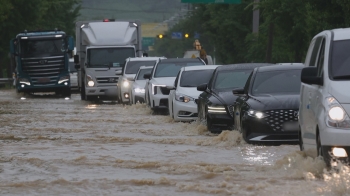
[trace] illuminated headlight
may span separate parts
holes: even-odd
[[[59,78],[58,84],[60,84],[64,82],[66,82],[70,80],[70,76],[68,75],[66,76],[60,77],[60,80]]]
[[[93,87],[95,84],[95,82],[94,82],[92,77],[90,75],[86,75],[87,84],[89,87]]]
[[[128,88],[130,84],[128,80],[124,80],[123,83],[123,87],[127,88],[127,86]]]
[[[326,121],[327,125],[331,127],[342,128],[350,129],[350,119],[348,115],[343,108],[339,103],[334,97],[327,97],[326,99],[325,106],[327,113]]]
[[[252,117],[259,118],[259,119],[267,117],[268,115],[262,112],[253,110],[249,110],[248,113],[248,115]]]
[[[29,86],[30,84],[29,80],[25,78],[19,78],[19,82],[20,84],[24,84]]]
[[[336,157],[346,157],[348,156],[347,153],[344,148],[340,148],[334,147],[332,150],[333,155]]]
[[[145,93],[145,89],[143,88],[135,88],[135,93]]]
[[[226,110],[224,106],[208,106],[208,113],[226,113]]]
[[[178,102],[183,102],[188,103],[190,101],[194,101],[194,98],[190,97],[186,95],[176,93],[175,96],[175,100],[180,101]]]

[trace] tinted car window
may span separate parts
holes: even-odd
[[[332,58],[331,69],[332,75],[334,79],[350,79],[350,52],[349,54],[350,48],[350,40],[344,40],[340,41],[334,41],[333,43]]]
[[[187,66],[191,66],[202,65],[204,64],[199,61],[198,62],[194,62],[188,63],[184,62],[172,63],[159,63],[156,68],[155,72],[154,77],[176,77],[176,76],[181,68]]]
[[[140,71],[138,75],[137,80],[145,80],[143,76],[145,75],[143,74],[150,73],[151,73],[152,69],[152,68],[148,69],[140,69]]]
[[[210,70],[200,70],[186,71],[182,72],[181,76],[180,85],[182,87],[196,87],[200,85],[208,82],[214,71],[214,69]]]
[[[252,92],[253,95],[268,94],[281,94],[285,93],[290,94],[299,94],[300,92],[301,80],[300,81],[301,69],[299,70],[289,70],[277,71],[259,72],[257,73],[253,83]]]
[[[130,61],[126,64],[125,73],[126,74],[136,74],[140,67],[143,66],[154,66],[156,62],[157,61]]]
[[[223,70],[218,72],[214,82],[213,88],[218,90],[223,89],[227,89],[242,88],[244,87],[247,80],[252,71],[253,70]]]

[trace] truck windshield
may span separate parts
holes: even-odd
[[[65,41],[64,39],[59,39],[55,38],[57,39],[47,39],[43,40],[39,39],[21,39],[20,42],[20,51],[22,56],[27,57],[40,56],[49,54],[53,56],[54,55],[59,55],[63,54],[66,50],[66,46]]]
[[[156,62],[157,61],[130,61],[124,66],[126,66],[125,69],[125,74],[136,74],[140,67],[143,66],[154,66]]]
[[[91,48],[93,49],[88,49],[87,63],[87,67],[91,68],[112,67],[123,67],[125,60],[130,57],[135,57],[135,53],[134,48]]]
[[[332,62],[330,66],[331,74],[333,78],[333,79],[338,80],[336,79],[345,80],[350,80],[350,57],[349,53],[350,49],[350,40],[343,40],[339,41],[334,41],[333,44],[332,54],[331,61]]]

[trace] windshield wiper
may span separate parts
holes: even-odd
[[[350,75],[341,75],[339,76],[334,76],[333,79],[350,79]]]

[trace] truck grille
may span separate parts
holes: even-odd
[[[284,131],[283,128],[283,123],[286,122],[293,122],[298,121],[297,115],[298,111],[299,110],[272,110],[268,111],[265,111],[265,113],[269,115],[269,116],[265,118],[266,123],[271,126],[274,131]]]
[[[59,75],[64,69],[65,68],[64,59],[65,61],[64,56],[53,56],[55,57],[35,58],[22,58],[22,68],[23,72],[27,73],[31,78],[33,87],[34,86],[48,86],[57,84]]]
[[[169,95],[170,94],[170,90],[165,87],[160,87],[161,93],[164,95]]]
[[[101,84],[107,84],[114,83],[118,83],[119,77],[115,77],[113,76],[111,77],[96,77],[97,82]]]

